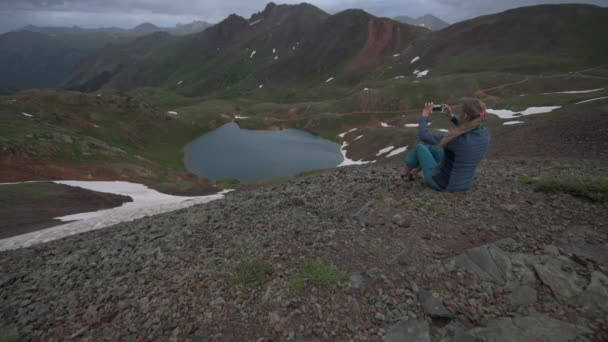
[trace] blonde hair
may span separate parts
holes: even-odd
[[[466,114],[470,117],[470,120],[466,122],[461,122],[460,125],[448,131],[448,132],[439,143],[438,146],[445,147],[450,142],[458,138],[459,137],[468,133],[481,125],[482,118],[486,113],[486,106],[482,101],[475,98],[466,98],[462,100],[462,112]]]
[[[462,112],[468,115],[471,119],[475,119],[484,115],[486,111],[486,106],[481,100],[474,98],[465,98],[461,101],[463,102],[462,107]]]

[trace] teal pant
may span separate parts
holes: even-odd
[[[414,150],[413,150],[405,157],[405,164],[411,169],[417,168],[421,165],[426,183],[432,188],[439,191],[443,191],[433,178],[433,175],[437,167],[443,158],[444,154],[444,150],[437,146],[431,145],[417,144]]]

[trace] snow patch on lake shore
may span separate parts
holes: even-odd
[[[371,162],[362,160],[356,161],[352,160],[348,158],[347,158],[346,154],[347,152],[346,148],[348,145],[348,143],[344,141],[341,147],[341,152],[344,158],[342,162],[336,167],[341,167],[355,165],[363,165],[368,164]]]
[[[340,133],[339,136],[340,138],[344,138],[345,136],[346,135],[357,130],[357,128],[354,128],[346,132]]]

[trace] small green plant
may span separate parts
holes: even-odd
[[[234,179],[224,179],[226,180],[221,180],[217,182],[217,186],[218,186],[223,189],[239,189],[242,185],[238,180]]]
[[[300,296],[303,292],[305,288],[305,282],[303,278],[302,277],[298,277],[294,279],[289,283],[289,293],[294,296]]]
[[[547,180],[538,183],[535,189],[540,192],[547,193],[566,193],[576,197],[583,198],[593,202],[603,203],[608,202],[608,179],[604,178],[600,179],[592,179],[584,178],[582,179],[567,179]]]
[[[391,205],[395,204],[396,202],[392,195],[388,192],[384,190],[379,190],[374,193],[374,198],[384,203],[384,204]]]
[[[540,179],[528,176],[523,176],[518,178],[518,182],[519,182],[523,184],[533,184],[538,182],[539,180]]]
[[[242,254],[246,254],[250,249],[251,245],[251,240],[247,238],[243,238],[239,240],[238,245],[239,249]]]
[[[301,274],[304,279],[310,282],[315,285],[320,286],[329,286],[337,284],[337,283],[346,279],[346,273],[340,270],[334,265],[320,260],[316,260],[305,263],[301,270]]]
[[[229,282],[232,285],[240,285],[248,287],[256,287],[264,283],[272,273],[273,269],[271,264],[260,259],[253,259],[251,260],[245,260],[238,263],[235,268],[233,274]]]
[[[381,240],[379,239],[371,242],[370,247],[370,252],[374,255],[379,256],[383,249],[383,245]]]
[[[15,332],[10,330],[0,329],[0,342],[13,342],[17,340],[17,337]]]

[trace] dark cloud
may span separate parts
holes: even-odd
[[[186,22],[194,20],[205,20],[211,22],[218,22],[233,12],[247,17],[263,8],[269,0],[92,0],[0,0],[0,15],[3,19],[0,23],[0,32],[12,29],[28,24],[59,26],[68,26],[77,25],[87,27],[112,26],[131,27],[143,22],[150,22],[160,25],[173,25],[179,22]],[[418,16],[428,13],[436,15],[450,22],[457,21],[484,14],[496,12],[511,8],[542,3],[592,3],[607,6],[608,0],[486,0],[310,0],[310,2],[329,12],[335,12],[349,8],[362,8],[376,15],[392,17],[400,15]],[[276,2],[298,3],[303,0],[287,0]],[[5,19],[10,16],[10,20]]]

